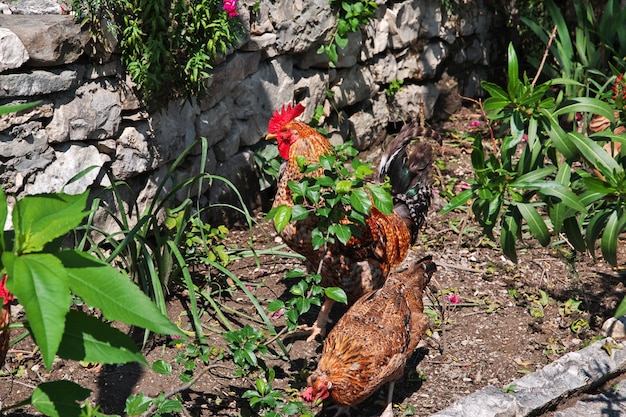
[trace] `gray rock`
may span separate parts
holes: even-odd
[[[12,0],[7,2],[13,14],[32,15],[63,14],[63,9],[57,0]],[[63,6],[67,9],[68,6]]]
[[[604,336],[622,340],[626,338],[626,316],[622,316],[618,318],[611,317],[605,321],[602,327],[602,333]]]
[[[73,63],[83,54],[83,50],[89,37],[88,31],[82,31],[80,25],[74,22],[73,17],[68,15],[41,15],[36,18],[26,15],[0,15],[0,26],[9,29],[18,36],[26,48],[30,57],[26,65],[47,67]]]
[[[260,52],[250,52],[248,53],[242,53],[233,55],[223,63],[214,69],[212,78],[207,81],[208,86],[207,97],[202,100],[200,104],[202,110],[206,110],[213,107],[224,98],[247,77],[257,71],[260,60]]]
[[[35,194],[64,191],[69,194],[78,194],[83,192],[89,187],[96,182],[97,178],[102,178],[101,170],[104,164],[110,161],[109,157],[100,153],[95,146],[74,143],[74,144],[62,144],[55,153],[55,160],[51,163],[42,171],[36,174],[31,182],[25,185],[25,190],[26,194]],[[69,180],[92,166],[98,167],[90,171],[75,182],[68,184]]]
[[[12,127],[26,124],[34,120],[51,119],[54,111],[52,102],[46,101],[42,101],[39,105],[20,112],[0,115],[0,131],[3,131]],[[23,100],[22,103],[9,103],[12,104],[23,104]]]
[[[352,125],[355,137],[353,138],[353,142],[356,149],[361,150],[370,149],[373,145],[381,144],[385,136],[387,126],[389,119],[389,114],[386,99],[384,93],[379,95],[366,102],[361,111],[350,116],[349,120]]]
[[[63,104],[68,96],[60,96],[57,100],[58,106],[51,121],[46,128],[51,143],[63,142],[68,140],[77,141],[92,139],[103,139],[115,137],[119,132],[119,128],[121,121],[121,106],[119,93],[115,90],[115,86],[105,80],[83,84],[76,90],[75,97],[68,102]]]
[[[331,88],[336,106],[342,108],[370,98],[378,92],[378,87],[374,82],[374,77],[369,67],[356,66],[346,70],[338,71],[340,82]]]
[[[18,36],[10,30],[6,28],[0,27],[0,73],[8,69],[19,68],[29,59],[29,54]]]
[[[76,88],[79,79],[83,75],[74,70],[66,69],[64,70],[52,70],[48,71],[36,70],[22,73],[10,74],[0,74],[0,98],[17,97],[21,96],[26,97],[37,96],[66,91]]]

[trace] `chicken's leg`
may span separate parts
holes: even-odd
[[[320,309],[320,310],[316,319],[312,326],[304,328],[303,329],[310,333],[309,337],[307,338],[307,342],[314,341],[318,334],[324,336],[326,332],[326,325],[330,322],[329,315],[333,305],[334,305],[335,301],[329,298],[326,298]]]
[[[394,417],[393,410],[393,394],[395,383],[395,381],[390,381],[392,382],[389,382],[388,390],[387,403],[385,410],[383,412],[380,417]]]

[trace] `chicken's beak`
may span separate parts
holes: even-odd
[[[277,137],[277,135],[269,133],[268,133],[265,138],[267,140],[276,139]]]

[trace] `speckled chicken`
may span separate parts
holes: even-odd
[[[0,281],[0,298],[2,307],[0,311],[0,329],[4,328],[10,324],[11,316],[11,303],[14,297],[8,290],[5,285],[6,279],[6,274]],[[4,365],[5,360],[9,345],[10,337],[10,333],[9,329],[0,330],[0,368]]]
[[[311,233],[317,221],[314,215],[289,224],[279,233],[283,240],[292,250],[305,256],[308,270],[316,273],[321,261],[321,286],[326,287],[340,287],[346,292],[349,304],[353,303],[364,293],[381,287],[389,273],[404,260],[425,220],[431,197],[431,177],[433,154],[430,142],[440,138],[431,128],[425,128],[415,122],[404,126],[394,139],[390,141],[382,157],[379,167],[379,181],[389,175],[395,211],[388,216],[373,208],[365,225],[359,226],[360,236],[354,235],[345,245],[338,241],[327,245],[326,249],[313,250]],[[284,205],[293,206],[293,196],[288,181],[300,182],[303,177],[296,159],[303,156],[310,163],[317,163],[322,155],[332,152],[329,141],[313,128],[294,119],[304,111],[304,107],[299,104],[294,106],[289,105],[274,113],[268,125],[268,139],[276,138],[280,155],[286,160],[278,184],[278,189],[273,203],[274,207]],[[320,334],[324,334],[330,311],[334,301],[327,298],[321,308],[315,323],[310,327],[310,341]],[[322,171],[307,175],[322,175]]]
[[[427,327],[427,319],[423,312],[423,292],[437,266],[430,256],[420,260],[407,270],[392,274],[381,288],[364,295],[341,317],[325,339],[321,358],[316,369],[308,379],[308,386],[301,396],[306,400],[313,402],[330,397],[334,403],[342,407],[350,407],[360,404],[383,385],[389,381],[387,405],[381,417],[393,417],[392,398],[395,381],[402,377],[407,359],[414,353]]]

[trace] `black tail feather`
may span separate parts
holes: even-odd
[[[381,159],[379,167],[379,178],[382,182],[388,175],[392,189],[392,194],[394,202],[394,210],[408,225],[415,241],[419,230],[423,224],[429,207],[432,193],[431,186],[432,178],[433,152],[431,144],[432,139],[440,142],[440,136],[429,127],[423,127],[415,121],[404,126],[396,136],[389,143]]]

